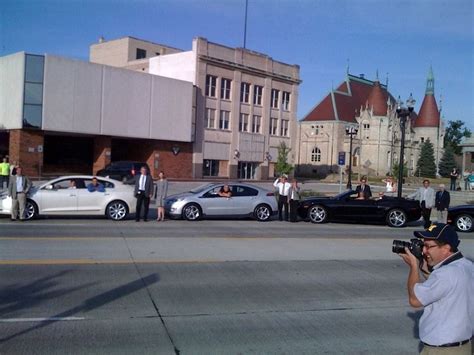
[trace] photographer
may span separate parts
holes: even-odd
[[[411,253],[410,248],[405,247],[405,253],[399,253],[401,257],[410,267],[407,285],[410,306],[425,308],[419,322],[419,336],[424,346],[421,354],[462,354],[471,355],[471,339],[474,328],[474,274],[473,263],[464,257],[458,249],[459,242],[457,233],[450,225],[438,223],[430,226],[427,230],[414,232],[415,236],[423,240],[423,264],[421,269],[418,258]],[[426,281],[420,282],[420,269],[425,273]]]

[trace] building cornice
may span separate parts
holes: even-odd
[[[287,76],[251,67],[241,64],[205,55],[198,55],[198,59],[217,66],[224,68],[228,68],[235,69],[254,75],[262,77],[270,77],[287,83],[294,84],[301,84],[302,80]]]

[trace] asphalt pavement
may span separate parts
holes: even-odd
[[[330,223],[321,225],[304,222],[294,223],[273,221],[263,223],[251,220],[240,220],[140,222],[85,218],[80,219],[46,218],[22,223],[0,218],[0,354],[313,354],[418,354],[417,321],[421,313],[408,306],[406,291],[407,266],[391,250],[392,239],[408,240],[419,225],[398,229],[381,226]],[[461,249],[466,256],[474,259],[474,238],[471,234],[461,234]]]

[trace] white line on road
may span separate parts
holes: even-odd
[[[7,323],[26,322],[39,322],[60,321],[76,321],[85,320],[85,317],[41,317],[39,318],[12,318],[0,319],[0,323]]]

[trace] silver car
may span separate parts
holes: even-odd
[[[260,221],[267,221],[277,210],[277,202],[274,193],[253,185],[241,183],[227,183],[232,193],[230,198],[220,196],[219,192],[225,183],[214,183],[204,185],[185,193],[178,194],[168,197],[165,201],[165,209],[168,215],[172,218],[182,218],[192,221],[198,220],[204,217],[238,217],[251,216]]]
[[[32,187],[28,194],[25,212],[25,219],[31,219],[40,215],[57,215],[106,216],[110,219],[115,220],[121,220],[126,218],[129,213],[135,213],[136,201],[134,197],[134,186],[126,185],[121,182],[107,178],[98,177],[98,182],[102,184],[105,188],[105,192],[89,192],[87,189],[88,184],[92,182],[92,176],[67,176],[54,179],[43,184],[38,187]],[[0,214],[10,214],[12,202],[6,191],[0,194]]]

